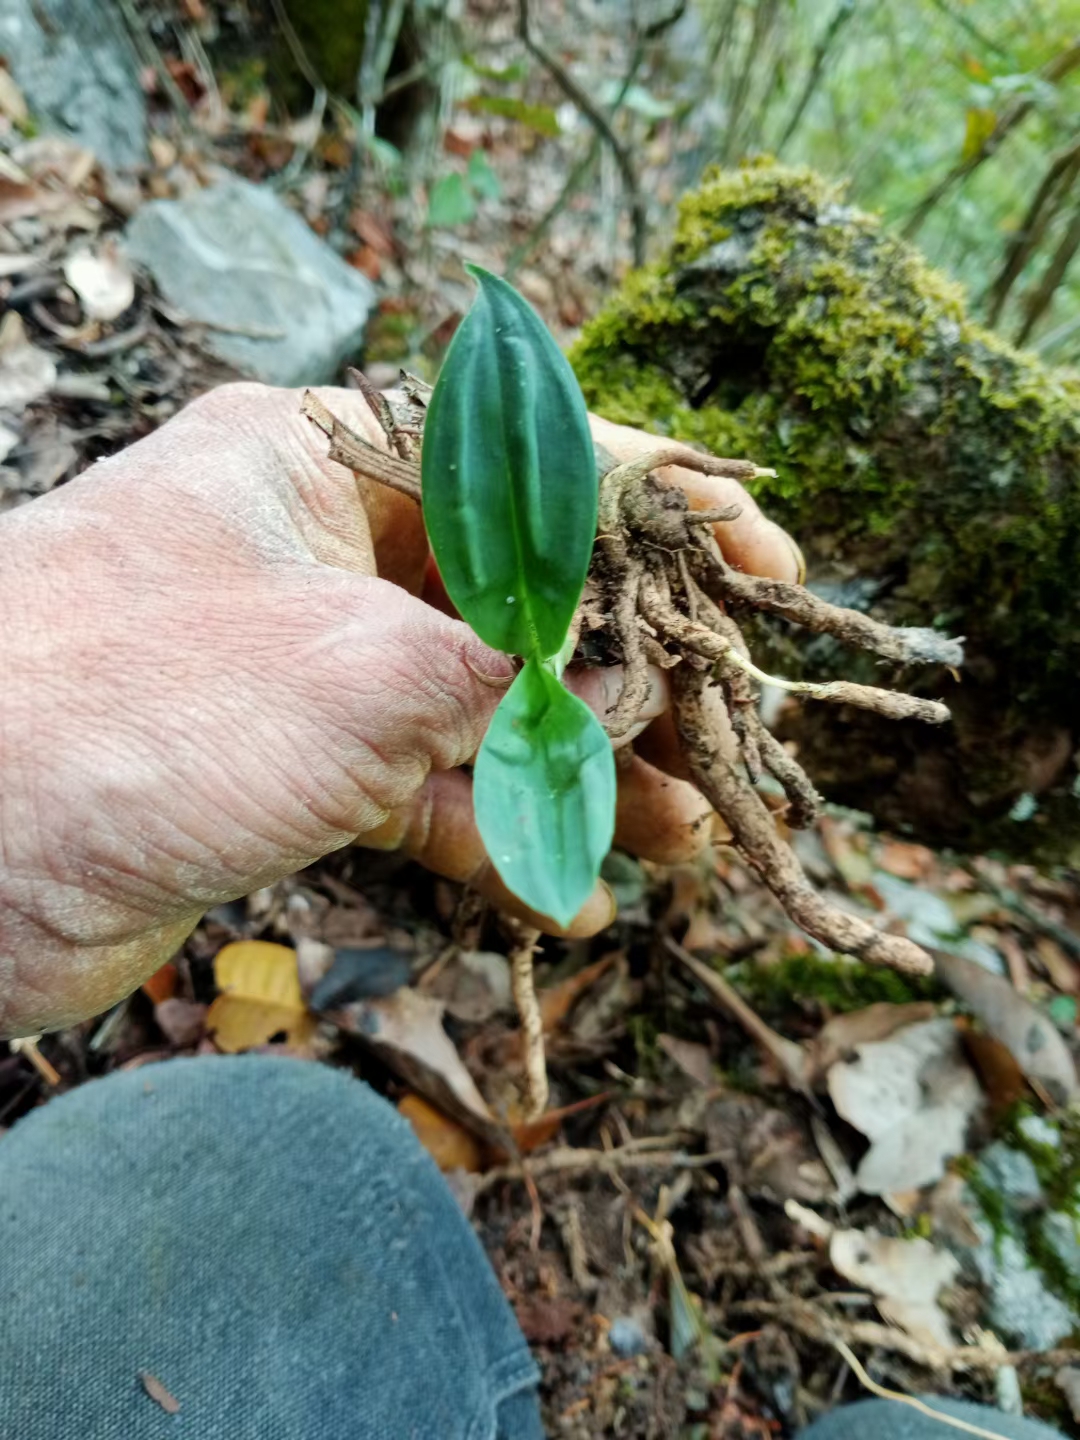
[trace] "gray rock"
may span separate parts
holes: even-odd
[[[632,1316],[624,1315],[612,1320],[608,1334],[608,1341],[613,1353],[623,1358],[629,1358],[646,1352],[649,1348],[649,1339],[639,1320]]]
[[[167,301],[191,319],[209,323],[205,344],[224,360],[262,381],[283,385],[317,384],[334,379],[343,362],[357,353],[376,294],[369,280],[345,264],[301,219],[266,188],[233,178],[181,200],[150,202],[133,217],[126,230],[130,257],[148,270]]]
[[[995,1190],[1011,1209],[1019,1211],[1029,1210],[1043,1201],[1043,1191],[1034,1165],[1028,1155],[999,1141],[988,1146],[981,1156],[979,1162],[980,1178]]]
[[[44,129],[67,134],[92,151],[103,164],[117,169],[136,165],[146,160],[146,114],[137,53],[115,7],[106,0],[2,0],[0,7],[0,49],[34,116]]]
[[[1017,1124],[1017,1129],[1023,1137],[1031,1143],[1060,1150],[1062,1142],[1060,1129],[1050,1121],[1039,1115],[1032,1114],[1023,1117]]]
[[[1042,1217],[1040,1227],[1043,1238],[1076,1283],[1080,1286],[1080,1239],[1076,1220],[1068,1214],[1058,1211],[1053,1211]]]
[[[1049,1290],[1039,1270],[1033,1266],[1020,1241],[1011,1234],[1002,1235],[995,1244],[993,1236],[987,1233],[986,1242],[974,1259],[990,1292],[988,1317],[991,1328],[1002,1338],[1023,1348],[1048,1350],[1076,1328],[1078,1317],[1068,1305]]]

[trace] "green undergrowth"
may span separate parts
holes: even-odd
[[[829,1014],[850,1012],[877,1003],[904,1004],[920,1000],[941,998],[943,993],[932,979],[902,976],[893,971],[842,958],[828,959],[814,955],[791,955],[771,964],[744,961],[725,969],[725,976],[751,1004],[763,1014],[780,1018],[795,1011],[820,1019]]]

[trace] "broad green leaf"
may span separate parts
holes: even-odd
[[[535,660],[529,660],[497,707],[474,766],[474,808],[479,830],[491,860],[505,884],[532,909],[566,926],[590,895],[613,837],[616,781],[613,752],[607,736],[590,709]]]
[[[515,62],[505,67],[494,67],[485,65],[478,61],[472,54],[465,54],[462,58],[466,66],[478,76],[501,83],[509,83],[519,81],[525,78],[528,72],[525,63],[521,61]]]
[[[465,620],[487,644],[509,653],[546,658],[560,650],[583,588],[595,537],[598,489],[595,459],[584,401],[571,368],[536,313],[506,282],[472,265],[467,267],[480,286],[475,303],[454,335],[429,404],[422,451],[423,510],[426,527],[447,592]]]
[[[429,196],[427,223],[430,227],[451,228],[468,222],[475,217],[476,207],[473,196],[462,175],[452,173],[441,178],[432,186]]]
[[[467,169],[467,180],[474,193],[480,198],[497,199],[501,194],[501,184],[484,151],[478,148],[470,156]]]
[[[514,120],[550,138],[556,137],[562,132],[555,111],[547,106],[531,104],[521,100],[502,96],[474,95],[465,102],[465,108],[474,113],[489,113]]]
[[[600,86],[598,99],[606,107],[612,107],[621,96],[621,107],[634,112],[651,121],[655,121],[672,117],[676,112],[678,107],[675,101],[659,98],[646,88],[636,83],[624,88],[618,81],[608,81]]]

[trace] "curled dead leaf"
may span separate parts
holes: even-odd
[[[443,1025],[444,1005],[429,995],[411,988],[404,988],[389,996],[351,1004],[331,1013],[329,1018],[346,1032],[356,1036],[423,1097],[483,1141],[508,1152],[514,1148],[508,1133],[495,1119]]]
[[[967,1007],[989,1033],[1009,1050],[1026,1076],[1044,1085],[1056,1101],[1068,1103],[1080,1094],[1076,1067],[1066,1042],[1050,1018],[1019,994],[1007,978],[990,973],[972,960],[949,952],[934,950],[936,974]]]
[[[829,1019],[809,1046],[808,1075],[812,1084],[826,1074],[836,1062],[854,1051],[861,1044],[881,1041],[908,1025],[931,1019],[936,1011],[931,1002],[914,1002],[906,1004],[879,1002],[862,1009],[837,1015]]]
[[[861,1192],[876,1195],[918,1189],[941,1178],[947,1159],[964,1151],[968,1123],[983,1101],[980,1086],[963,1053],[959,1034],[951,1019],[934,1019],[900,1029],[886,1040],[860,1044],[851,1057],[837,1061],[827,1073],[828,1091],[839,1114],[872,1142],[854,1174]]]
[[[89,318],[104,321],[114,320],[131,306],[135,297],[135,285],[131,268],[113,240],[105,240],[95,249],[79,249],[69,255],[63,266],[65,279],[78,296],[84,312]]]
[[[17,311],[9,310],[0,323],[0,409],[19,411],[47,393],[56,382],[57,374],[56,363],[48,352],[36,346],[28,339],[21,315]]]
[[[948,1348],[955,1343],[946,1317],[937,1304],[938,1293],[953,1282],[959,1270],[959,1262],[955,1256],[937,1249],[923,1238],[900,1239],[849,1229],[834,1231],[830,1239],[829,1256],[834,1269],[854,1285],[872,1291],[883,1317],[926,1346]]]

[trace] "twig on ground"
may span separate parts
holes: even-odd
[[[1076,1364],[1080,1351],[1068,1349],[1049,1351],[1027,1350],[1008,1353],[977,1346],[942,1347],[926,1344],[891,1326],[872,1321],[845,1321],[825,1313],[810,1301],[793,1297],[783,1301],[748,1299],[733,1302],[732,1309],[764,1319],[771,1319],[790,1326],[808,1339],[835,1347],[836,1341],[891,1351],[932,1372],[945,1373],[955,1370],[969,1370],[993,1373],[1002,1365],[1023,1366],[1029,1364],[1048,1365]]]
[[[722,976],[690,954],[670,936],[664,935],[664,944],[669,953],[685,966],[723,1007],[770,1056],[777,1063],[790,1087],[807,1094],[807,1056],[802,1047],[780,1035],[765,1023]]]
[[[997,884],[977,865],[966,861],[963,867],[976,881],[979,887],[999,901],[1004,908],[1018,915],[1034,928],[1056,941],[1075,958],[1080,959],[1080,936],[1043,914],[1015,889]]]
[[[601,1149],[561,1146],[537,1157],[491,1169],[480,1178],[478,1193],[502,1181],[524,1181],[527,1175],[535,1180],[552,1174],[572,1172],[615,1172],[621,1169],[697,1168],[699,1158],[671,1148],[684,1140],[682,1133],[632,1140],[619,1147]],[[718,1157],[713,1157],[710,1163],[716,1163]]]

